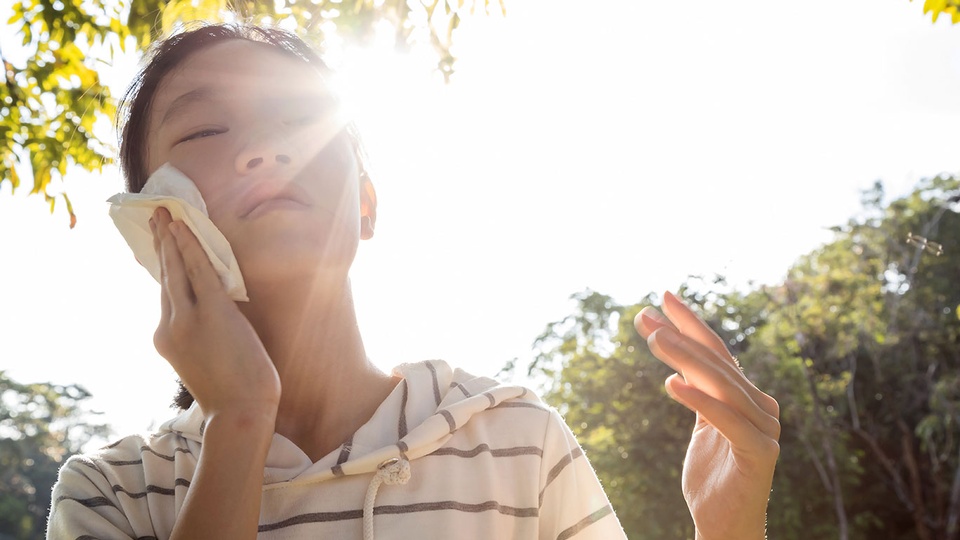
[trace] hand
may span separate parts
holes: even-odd
[[[166,208],[158,208],[150,222],[154,237],[154,246],[161,260],[161,319],[154,336],[154,343],[159,353],[171,364],[208,419],[218,414],[229,413],[235,417],[264,419],[272,431],[281,390],[279,376],[256,331],[225,291],[219,277],[195,236],[182,221],[173,222]]]
[[[662,305],[666,318],[650,306],[644,309],[635,319],[636,330],[647,340],[651,353],[678,372],[667,379],[665,385],[667,394],[696,413],[696,422],[683,466],[682,489],[697,530],[697,537],[706,540],[742,539],[748,540],[765,538],[766,509],[779,449],[779,405],[772,397],[762,392],[747,379],[719,336],[675,296],[667,291]]]

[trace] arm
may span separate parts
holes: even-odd
[[[274,430],[274,419],[270,414],[246,413],[227,413],[207,418],[200,455],[197,468],[171,536],[171,540],[225,538],[256,538],[261,498],[264,465]]]
[[[672,294],[666,292],[663,305],[665,317],[652,308],[645,308],[636,318],[635,325],[639,333],[646,338],[653,354],[678,372],[666,379],[665,388],[670,397],[697,413],[696,421],[684,465],[682,481],[683,492],[696,526],[698,540],[723,540],[728,539],[761,540],[765,538],[766,509],[779,450],[780,425],[778,404],[772,397],[762,392],[748,380],[723,342],[700,318]]]
[[[161,318],[154,339],[158,351],[174,368],[205,414],[206,425],[197,468],[172,534],[171,539],[254,539],[257,535],[264,465],[273,435],[280,394],[279,377],[256,332],[227,294],[198,241],[182,222],[172,222],[166,209],[158,209],[151,221],[155,247],[161,258]]]

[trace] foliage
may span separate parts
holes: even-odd
[[[738,357],[749,378],[780,401],[783,430],[780,459],[770,504],[768,528],[771,538],[871,538],[943,540],[960,538],[960,321],[958,317],[960,265],[960,179],[945,176],[922,180],[911,194],[885,205],[882,184],[864,193],[862,214],[837,229],[834,240],[799,259],[777,286],[760,286],[744,292],[729,289],[722,277],[685,283],[679,292],[723,338]],[[692,526],[680,493],[679,471],[694,418],[665,396],[661,385],[670,370],[653,358],[633,328],[632,319],[644,305],[657,305],[657,296],[649,294],[636,305],[626,307],[599,293],[588,291],[574,296],[574,314],[549,325],[535,343],[536,357],[529,370],[551,381],[544,397],[564,413],[598,472],[630,538],[690,538]]]
[[[938,18],[941,14],[946,14],[950,16],[953,24],[960,22],[960,0],[925,0],[923,10],[924,14],[928,13],[932,13],[932,21],[936,22]]]
[[[54,188],[73,164],[92,172],[111,162],[116,150],[96,133],[94,126],[115,117],[116,100],[102,83],[97,70],[98,63],[111,64],[116,53],[131,47],[142,52],[152,41],[191,21],[249,20],[293,29],[322,49],[326,44],[346,41],[363,44],[371,39],[381,22],[392,26],[397,47],[406,47],[417,41],[430,43],[438,58],[438,68],[446,78],[453,72],[454,58],[451,51],[454,33],[463,19],[481,9],[487,13],[496,8],[505,14],[504,0],[494,8],[489,0],[326,0],[267,2],[240,0],[134,0],[128,2],[40,0],[17,0],[6,29],[20,33],[27,56],[24,65],[16,65],[0,51],[5,83],[0,88],[0,183],[9,182],[15,191],[22,181],[15,165],[29,164],[33,174],[31,193],[44,195],[52,212],[58,199],[62,199],[70,216],[71,228],[77,220],[67,194]]]
[[[60,466],[65,459],[76,452],[93,437],[107,435],[107,427],[89,423],[89,413],[83,409],[82,402],[91,397],[87,391],[76,385],[62,386],[47,384],[21,384],[10,379],[4,372],[0,370],[0,538],[21,539],[35,539],[44,537],[52,487],[56,480]]]

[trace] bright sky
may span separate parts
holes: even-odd
[[[675,288],[690,274],[724,273],[735,283],[776,282],[795,258],[831,238],[825,228],[845,221],[859,206],[859,191],[881,178],[895,195],[906,191],[921,177],[960,170],[956,133],[960,115],[960,25],[932,24],[918,3],[905,0],[683,2],[612,0],[592,4],[571,0],[508,0],[508,16],[465,23],[460,36],[458,72],[452,84],[443,87],[420,60],[378,50],[346,54],[345,83],[374,161],[380,205],[376,238],[363,244],[352,274],[356,303],[369,354],[384,369],[405,361],[441,357],[479,374],[493,375],[511,357],[529,358],[531,342],[547,323],[570,313],[569,295],[589,287],[632,303],[648,292]],[[0,363],[17,380],[82,384],[95,394],[91,403],[120,434],[145,429],[172,415],[166,407],[175,388],[173,372],[152,348],[152,334],[159,316],[159,286],[137,265],[107,215],[104,200],[122,188],[117,170],[107,168],[102,175],[72,174],[66,183],[80,221],[69,231],[64,211],[49,215],[41,198],[0,188]],[[118,96],[130,75],[127,71],[112,90]],[[5,53],[16,36],[3,35],[0,42]]]

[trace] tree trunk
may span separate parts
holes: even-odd
[[[841,482],[833,449],[833,437],[830,429],[821,413],[821,402],[815,381],[805,363],[801,362],[806,379],[813,398],[813,409],[815,422],[822,435],[822,444],[827,470],[832,488],[832,493],[835,511],[838,522],[839,540],[849,540],[848,519],[846,514]]]
[[[924,502],[920,473],[913,447],[913,436],[907,425],[902,419],[898,419],[897,424],[901,432],[901,443],[904,462],[909,474],[911,493],[914,508],[913,516],[918,537],[922,540],[934,540],[925,520],[925,514],[926,506]]]
[[[950,495],[946,526],[946,540],[960,540],[960,457],[958,457],[958,466],[955,472]]]

